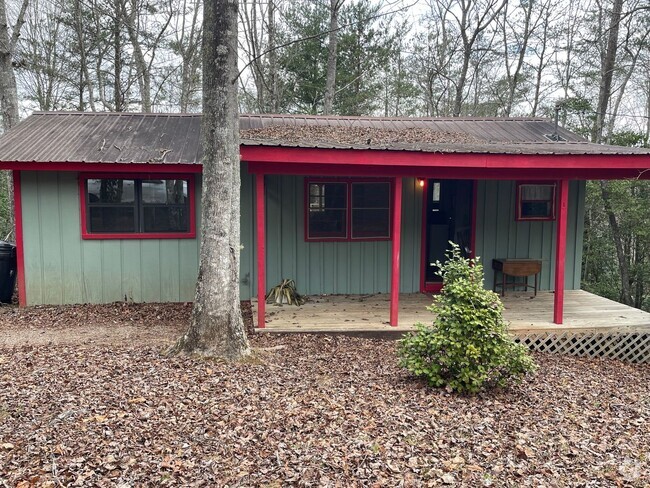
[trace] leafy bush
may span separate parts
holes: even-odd
[[[432,326],[416,324],[416,332],[409,334],[399,342],[398,352],[400,364],[416,376],[424,378],[432,385],[460,392],[475,392],[486,387],[506,385],[509,381],[519,379],[528,372],[533,371],[536,367],[525,346],[515,343],[509,335],[502,315],[503,306],[497,294],[483,287],[483,268],[478,259],[467,259],[462,256],[458,245],[451,243],[446,264],[436,263],[440,269],[438,273],[443,279],[442,292],[428,309],[436,315]]]

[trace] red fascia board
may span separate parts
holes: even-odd
[[[406,166],[396,167],[382,166],[337,164],[339,165],[292,163],[277,164],[253,162],[248,162],[248,171],[252,173],[315,176],[334,176],[393,177],[397,176],[448,179],[480,179],[517,180],[530,179],[550,181],[555,181],[559,177],[567,179],[586,180],[611,179],[650,179],[650,172],[637,169],[578,169],[572,168],[562,169],[524,168],[470,168],[448,167],[410,167]]]
[[[191,173],[193,174],[202,173],[202,165],[198,164],[175,164],[171,163],[163,164],[135,163],[85,163],[81,162],[71,163],[64,162],[60,163],[48,162],[0,162],[0,169],[28,171],[65,171],[78,172],[127,173],[148,173],[153,174],[172,173]]]
[[[608,155],[596,154],[555,154],[543,155],[459,153],[431,153],[408,151],[311,148],[295,148],[260,146],[241,146],[241,159],[250,162],[271,163],[334,164],[380,166],[407,166],[441,168],[510,168],[567,169],[646,169],[650,167],[650,155],[636,154],[623,155],[617,154]]]

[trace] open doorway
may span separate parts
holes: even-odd
[[[469,180],[428,179],[425,183],[425,198],[423,205],[422,268],[421,288],[423,292],[438,292],[442,286],[442,278],[436,274],[439,268],[435,265],[436,261],[444,261],[446,252],[449,247],[449,241],[453,241],[459,245],[465,256],[469,257],[472,251],[474,227],[473,223],[474,193],[474,181]]]

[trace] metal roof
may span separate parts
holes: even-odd
[[[565,142],[553,142],[546,136],[554,132],[553,121],[541,118],[391,118],[293,115],[260,115],[242,114],[240,118],[241,140],[242,145],[274,146],[306,148],[363,149],[441,153],[600,155],[650,154],[648,149],[591,144],[581,137],[562,128],[557,132]],[[177,163],[201,164],[200,130],[201,114],[80,113],[64,112],[36,112],[0,138],[0,162]]]

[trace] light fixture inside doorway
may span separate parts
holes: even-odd
[[[424,188],[425,184],[425,179],[423,178],[417,178],[417,183],[420,188]]]

